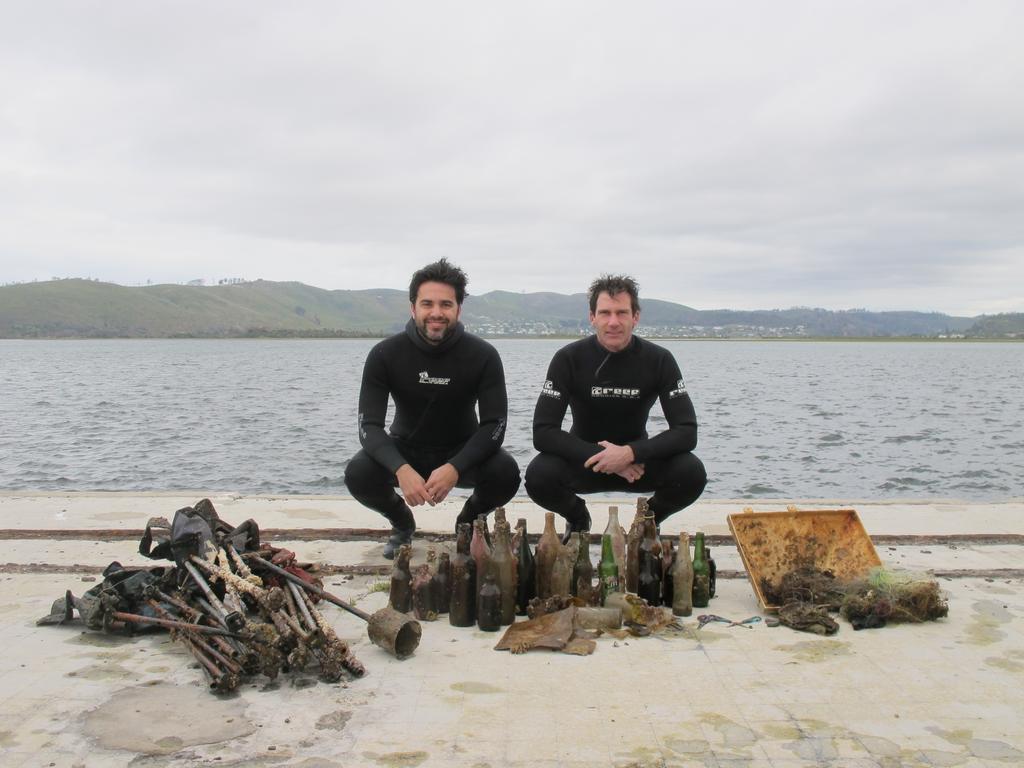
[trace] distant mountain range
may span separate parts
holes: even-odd
[[[82,279],[66,279],[0,286],[0,338],[159,338],[182,337],[333,337],[385,335],[401,329],[410,312],[407,291],[394,289],[326,290],[295,282],[254,281],[209,286],[169,284],[131,287]],[[804,308],[753,311],[699,310],[671,302],[642,298],[642,331],[648,336],[733,338],[870,337],[933,337],[1024,338],[1024,313],[959,317],[939,313],[844,311]],[[486,336],[574,336],[589,330],[585,294],[491,292],[465,299],[462,318],[468,329]]]

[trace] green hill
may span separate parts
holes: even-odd
[[[180,285],[125,286],[80,279],[65,279],[0,287],[0,338],[202,337],[383,335],[402,329],[410,311],[406,292],[398,289],[326,290],[295,282],[256,281],[212,286]],[[655,335],[750,337],[768,336],[871,337],[961,335],[995,337],[1020,336],[1023,314],[965,318],[936,313],[844,311],[804,308],[750,311],[702,310],[646,297],[642,301],[642,328]],[[586,295],[580,294],[492,292],[466,298],[462,317],[468,328],[488,335],[575,334],[588,328]]]

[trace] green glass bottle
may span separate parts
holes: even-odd
[[[692,606],[698,608],[707,607],[710,599],[710,570],[705,550],[704,533],[698,530],[695,535],[693,566]]]
[[[613,536],[606,532],[602,537],[602,550],[599,568],[600,590],[600,601],[603,606],[607,597],[611,593],[620,591],[620,579],[619,568],[615,560]]]

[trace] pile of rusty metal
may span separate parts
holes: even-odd
[[[82,622],[91,629],[132,633],[165,630],[195,658],[215,692],[230,692],[257,673],[275,679],[281,671],[297,673],[316,663],[323,679],[333,682],[365,674],[365,669],[317,607],[321,600],[331,601],[370,622],[372,640],[398,656],[410,654],[419,640],[419,626],[409,627],[405,617],[381,640],[373,637],[375,626],[390,617],[370,617],[323,590],[321,582],[296,562],[295,553],[260,542],[258,525],[251,519],[236,527],[221,520],[211,502],[207,499],[177,511],[171,524],[164,517],[149,520],[138,551],[149,558],[173,560],[174,565],[148,568],[125,568],[115,561],[103,572],[104,580],[78,598],[69,591],[55,602],[50,614],[36,622],[41,625]],[[395,649],[397,633],[402,633],[400,647]]]

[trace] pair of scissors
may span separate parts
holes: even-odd
[[[752,616],[739,622],[734,621],[714,614],[704,614],[698,616],[698,629],[703,628],[707,623],[716,622],[724,623],[728,626],[741,626],[749,629],[753,629],[752,625],[761,621],[761,616]]]

